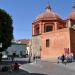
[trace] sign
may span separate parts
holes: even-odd
[[[69,54],[69,48],[64,48],[65,53],[68,54]]]

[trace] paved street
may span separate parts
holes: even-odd
[[[1,75],[7,75],[5,74],[10,75],[75,75],[75,62],[67,64],[66,65],[61,63],[57,63],[57,61],[53,61],[52,59],[52,61],[48,60],[41,60],[43,61],[38,60],[35,62],[31,63],[27,63],[23,64],[20,66],[20,70],[19,71],[15,71],[9,72],[11,71],[5,72],[0,72]],[[17,61],[22,61],[22,63],[24,59],[19,60],[19,59],[14,60]],[[25,59],[26,62],[28,59]]]
[[[11,71],[13,72],[9,71],[5,72],[0,71],[0,75],[43,75],[45,74],[35,73],[30,73],[27,71],[21,69],[18,71]],[[23,65],[28,64],[27,61],[28,63],[28,58],[15,58],[13,62],[10,60],[3,60],[2,64],[0,64],[0,66],[4,65],[2,66],[7,65],[11,65],[11,64],[16,62],[21,65],[25,64]]]
[[[33,63],[22,65],[20,68],[22,69],[29,72],[30,73],[36,73],[48,75],[75,75],[75,63],[70,63],[65,66],[64,64],[60,63],[58,64],[54,62],[54,63],[46,61],[38,61]],[[73,68],[72,69],[72,67],[73,67]]]

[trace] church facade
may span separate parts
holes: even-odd
[[[63,54],[68,54],[72,53],[75,57],[75,6],[73,6],[73,10],[66,20],[61,19],[56,13],[52,11],[50,5],[48,4],[45,9],[45,11],[38,16],[36,18],[33,22],[32,25],[32,56],[35,57],[33,56],[41,57],[41,59],[57,58],[58,57],[62,55]]]

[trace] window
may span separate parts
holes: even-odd
[[[46,47],[49,47],[49,39],[46,39]]]
[[[53,27],[51,26],[46,26],[46,32],[49,32],[53,30]]]
[[[39,28],[40,27],[36,28],[36,34],[39,34]]]
[[[35,28],[35,35],[38,35],[39,33],[39,27]]]

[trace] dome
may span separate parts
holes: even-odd
[[[61,19],[58,15],[51,11],[51,8],[49,4],[48,4],[45,9],[45,11],[38,16],[36,17],[35,21],[42,20],[57,20]]]
[[[73,6],[73,10],[70,14],[67,19],[70,19],[75,20],[75,6]]]

